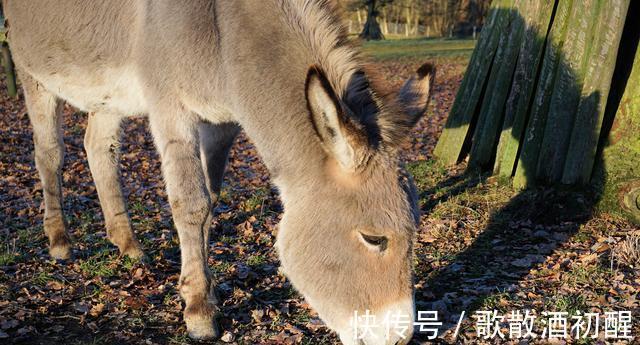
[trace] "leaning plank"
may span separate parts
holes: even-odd
[[[2,60],[2,66],[5,74],[7,87],[7,91],[9,96],[15,98],[17,97],[17,90],[15,72],[14,66],[10,50],[8,45],[6,41],[2,41],[0,44],[0,48]]]
[[[525,31],[511,88],[511,92],[506,104],[503,125],[498,146],[494,168],[494,173],[503,177],[510,177],[514,170],[518,151],[526,123],[531,99],[533,95],[538,71],[544,49],[544,43],[547,37],[555,1],[534,1],[527,13],[523,13],[525,20]]]
[[[525,188],[535,183],[536,177],[536,169],[545,128],[551,95],[555,84],[556,74],[561,58],[561,49],[564,45],[571,12],[574,4],[574,0],[559,0],[553,21],[551,30],[548,36],[535,94],[531,108],[525,134],[521,144],[521,152],[519,156],[513,184],[517,188]]]
[[[482,90],[486,82],[487,74],[490,69],[499,39],[508,21],[510,12],[513,7],[513,0],[494,0],[492,7],[473,54],[443,131],[434,151],[434,155],[446,164],[451,165],[456,163],[462,151],[464,144],[470,134],[468,130],[472,124],[477,105],[480,100]]]
[[[589,62],[586,71],[581,100],[577,111],[563,172],[562,183],[567,184],[588,183],[592,175],[596,152],[605,111],[606,104],[610,88],[622,32],[630,0],[610,0],[606,9],[602,11],[595,30],[596,34],[594,45],[588,58]]]
[[[604,1],[594,0],[582,0],[574,3],[569,23],[565,45],[560,49],[561,56],[551,101],[538,162],[537,172],[538,178],[551,183],[557,183],[561,180],[570,139],[570,134],[575,121],[575,115],[579,104],[588,56],[593,45],[593,38],[595,34],[593,27],[597,22],[598,17],[602,11]]]
[[[469,167],[485,167],[490,163],[494,150],[497,145],[497,136],[503,119],[504,107],[508,94],[514,71],[524,30],[524,21],[522,14],[528,12],[529,1],[517,0],[506,31],[500,38],[491,73],[487,86],[473,136],[472,146],[469,157]]]
[[[637,47],[635,52],[629,52],[635,55],[633,66],[618,108],[612,128],[602,155],[603,159],[599,161],[599,168],[594,176],[594,182],[601,182],[602,196],[598,206],[600,210],[624,216],[640,225],[640,167],[638,163],[640,159],[640,121],[640,47]]]

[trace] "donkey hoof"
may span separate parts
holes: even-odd
[[[143,261],[145,260],[145,255],[139,244],[135,243],[136,244],[129,245],[124,248],[125,249],[120,248],[121,256],[127,256],[132,259],[135,259]]]
[[[206,340],[215,339],[220,336],[220,330],[218,325],[214,317],[209,317],[202,316],[198,317],[189,317],[185,319],[187,327],[188,336],[193,339],[198,340]]]
[[[55,259],[58,260],[66,260],[71,259],[71,246],[68,244],[62,244],[64,245],[59,245],[50,247],[49,252],[50,256]]]

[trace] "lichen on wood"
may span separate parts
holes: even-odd
[[[477,46],[474,50],[461,85],[442,133],[434,152],[435,156],[448,165],[456,164],[469,134],[469,128],[475,114],[476,108],[481,99],[482,91],[486,83],[486,78],[489,73],[500,37],[509,20],[513,6],[513,0],[497,0],[492,3],[492,7],[486,20],[485,28],[481,32]]]
[[[600,210],[618,214],[634,221],[640,224],[640,160],[640,49],[636,50],[632,69],[625,90],[616,113],[614,122],[605,147],[602,154],[602,159],[593,180],[600,182],[601,196],[599,206]]]
[[[554,5],[553,1],[535,1],[531,6],[528,13],[525,13],[525,31],[511,88],[509,97],[506,102],[504,119],[496,156],[496,161],[494,167],[494,173],[504,177],[510,177],[514,169],[521,140],[527,123],[529,107],[535,88],[535,84],[540,63],[542,59],[545,42],[549,28]]]

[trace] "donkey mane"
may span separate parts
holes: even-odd
[[[406,132],[416,123],[404,116],[402,107],[397,101],[392,90],[388,88],[376,70],[364,62],[354,42],[348,39],[346,27],[341,19],[341,12],[335,0],[278,0],[279,5],[288,26],[295,32],[314,62],[314,68],[319,68],[327,79],[340,99],[352,111],[350,115],[355,122],[366,131],[370,145],[374,148],[381,148],[381,142],[393,147],[406,140]]]
[[[360,69],[361,63],[359,53],[348,40],[347,31],[342,22],[338,13],[338,6],[334,0],[277,0],[284,14],[282,17],[287,25],[295,32],[305,48],[310,54],[315,64],[321,68],[338,96],[344,96],[351,76]]]

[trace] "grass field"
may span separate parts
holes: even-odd
[[[464,57],[468,58],[471,54],[475,46],[476,40],[468,39],[439,39],[417,38],[409,39],[394,39],[378,41],[370,41],[363,44],[363,50],[365,54],[377,60],[417,59],[426,58],[433,58]]]

